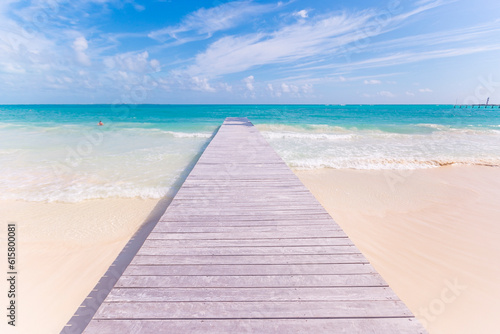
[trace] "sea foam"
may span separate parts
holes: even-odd
[[[101,106],[0,106],[0,199],[75,202],[92,199],[116,197],[160,198],[177,188],[226,116],[248,116],[275,150],[292,169],[334,168],[375,169],[410,169],[429,168],[457,164],[500,166],[500,111],[463,110],[458,111],[449,106],[179,106],[135,106],[126,112],[105,105]],[[96,126],[99,119],[105,123],[103,127]]]

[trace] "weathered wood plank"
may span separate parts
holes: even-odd
[[[367,318],[390,317],[412,317],[411,313],[401,301],[382,300],[380,301],[334,301],[330,302],[322,301],[304,301],[282,302],[265,301],[253,302],[130,302],[104,302],[95,315],[95,319],[196,319],[221,319],[282,318],[315,318],[320,317],[343,318],[356,318],[360,317]]]
[[[250,319],[199,320],[97,320],[92,322],[87,329],[88,333],[110,334],[123,333],[182,333],[189,334],[208,333],[212,334],[257,333],[286,333],[290,334],[317,333],[339,333],[390,334],[425,333],[418,322],[411,318],[374,318],[370,319]]]
[[[189,215],[178,213],[173,213],[168,216],[164,216],[160,220],[160,222],[177,221],[183,220],[184,221],[207,221],[211,222],[224,221],[228,222],[239,221],[268,221],[272,220],[277,221],[284,221],[288,222],[301,220],[306,222],[311,221],[324,220],[330,217],[324,214],[308,215],[294,214],[269,215],[262,213],[251,215],[219,215],[215,214],[202,216],[201,214],[193,215]]]
[[[176,194],[176,200],[180,201],[185,200],[189,201],[198,200],[213,201],[213,203],[217,203],[221,202],[224,203],[239,204],[243,202],[249,204],[249,197],[257,210],[260,204],[266,205],[269,202],[277,202],[276,204],[286,205],[286,203],[290,203],[291,205],[304,204],[314,204],[314,199],[304,198],[304,194],[298,193],[291,193],[288,195],[284,195],[283,192],[274,194],[269,192],[261,192],[263,193],[256,192],[252,194],[251,192],[238,194],[239,193],[233,193],[229,194],[219,193],[216,199],[211,200],[207,198],[207,195],[202,192],[194,193],[196,192],[181,192],[178,199]]]
[[[280,202],[272,202],[268,201],[259,206],[259,211],[262,212],[272,211],[276,210],[276,206],[282,206],[282,211],[293,211],[295,212],[304,210],[308,211],[315,210],[320,210],[323,208],[316,203],[307,204],[302,202],[292,203],[288,201]],[[204,200],[200,200],[196,202],[200,210],[211,209],[220,210],[222,209],[227,210],[229,204],[234,209],[240,211],[252,211],[256,203],[248,203],[248,201],[230,201],[222,202],[224,201],[215,202]],[[192,208],[192,201],[187,202],[177,201],[171,209],[172,211]]]
[[[333,237],[346,237],[345,233],[341,230],[335,231],[322,231],[308,230],[310,231],[299,232],[289,231],[263,232],[241,233],[197,233],[193,232],[189,233],[171,233],[157,232],[153,231],[150,238],[157,239],[232,239],[252,239],[271,238],[275,239],[286,238],[304,238],[308,237],[310,238],[314,237],[318,238]]]
[[[399,300],[390,288],[384,287],[322,287],[318,288],[308,287],[277,287],[267,288],[263,287],[241,288],[231,288],[227,287],[221,288],[208,288],[204,287],[186,288],[114,288],[108,296],[106,301],[110,303],[115,302],[198,302],[202,301],[213,302],[252,302],[261,301],[265,302],[272,301],[362,301]]]
[[[226,247],[239,247],[243,248],[256,247],[293,247],[316,246],[330,246],[353,245],[352,241],[346,237],[336,238],[296,238],[280,239],[276,238],[258,239],[246,239],[198,240],[189,240],[155,239],[151,236],[144,242],[144,246],[151,247],[180,247],[184,248],[203,247],[217,247],[221,248]]]
[[[283,228],[290,227],[317,228],[333,226],[332,225],[331,221],[304,221],[306,220],[298,221],[261,221],[257,221],[212,221],[208,222],[202,221],[165,221],[158,223],[168,225],[168,227],[180,227],[178,228],[187,227],[217,227],[215,228],[224,227],[232,228],[247,227],[276,227]]]
[[[170,214],[175,217],[190,217],[185,219],[195,218],[197,216],[203,216],[209,218],[216,218],[220,220],[224,219],[231,220],[243,216],[248,219],[251,218],[260,219],[268,217],[270,219],[276,218],[285,219],[291,219],[294,217],[301,217],[305,220],[317,218],[317,217],[328,218],[327,213],[320,209],[316,208],[311,209],[295,210],[258,210],[238,209],[232,208],[230,213],[227,212],[228,206],[224,207],[216,208],[213,207],[204,209],[187,209],[183,210],[181,209],[171,210]]]
[[[387,286],[387,283],[377,274],[354,274],[350,275],[286,275],[264,276],[129,276],[123,275],[116,284],[115,287],[133,287],[137,288],[142,287],[148,288],[163,287],[202,287],[211,288],[234,287],[345,287],[358,287]]]
[[[129,265],[123,274],[133,276],[141,275],[150,276],[157,276],[161,275],[170,276],[217,275],[215,276],[228,275],[233,276],[238,275],[242,276],[249,275],[320,275],[345,274],[363,274],[376,273],[375,269],[369,264],[285,264],[263,265],[247,265],[249,264],[229,265],[218,264],[216,265]]]
[[[173,224],[162,224],[157,227],[155,231],[157,232],[174,233],[241,233],[264,232],[304,232],[309,230],[313,227],[307,225],[297,226],[288,226],[290,225],[282,226],[277,225],[271,226],[226,226],[192,226],[188,225],[180,226]],[[339,227],[330,223],[329,225],[314,225],[314,230],[319,232],[342,231]]]
[[[349,254],[329,255],[320,254],[312,255],[295,255],[289,254],[281,255],[155,255],[136,255],[130,264],[135,265],[176,265],[178,264],[201,265],[227,264],[232,265],[246,264],[251,265],[290,264],[320,264],[324,263],[331,264],[362,263],[369,263],[361,253],[347,253]]]
[[[307,254],[307,255],[330,254],[347,254],[360,253],[358,249],[354,245],[344,246],[319,246],[297,247],[216,247],[198,247],[194,248],[174,247],[160,247],[150,247],[144,244],[137,254],[138,255],[214,255],[283,255],[287,254],[294,255]]]
[[[227,118],[202,155],[170,205],[94,316],[85,333],[351,333],[424,333],[423,328],[347,236],[247,119]]]
[[[249,203],[248,198],[231,196],[233,197],[222,198],[212,201],[209,200],[205,197],[201,197],[186,199],[180,199],[175,202],[173,207],[169,207],[171,211],[176,211],[185,208],[190,204],[195,206],[199,205],[201,210],[204,208],[208,207],[220,209],[226,209],[230,206],[239,209],[246,209],[252,206],[259,205],[258,211],[273,211],[273,208],[280,207],[284,210],[297,210],[313,208],[316,209],[321,207],[316,203],[304,201],[299,198],[297,200],[287,199],[278,199],[267,197],[263,197],[250,203]]]

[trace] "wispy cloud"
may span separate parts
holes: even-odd
[[[242,81],[244,82],[246,87],[249,91],[253,91],[255,90],[254,83],[255,80],[253,75],[247,77]]]
[[[389,91],[380,91],[374,94],[363,93],[362,96],[366,98],[380,97],[385,98],[395,98],[397,95]]]
[[[357,70],[361,69],[385,67],[405,64],[441,58],[445,58],[461,56],[485,52],[500,50],[500,45],[487,45],[483,46],[459,47],[422,52],[406,52],[398,53],[387,56],[375,58],[371,58],[366,60],[344,64],[334,64],[322,67],[323,69],[328,68],[333,68],[337,69],[347,67],[352,70]]]
[[[298,84],[282,82],[281,84],[276,84],[268,83],[266,89],[267,93],[272,97],[276,97],[278,98],[284,96],[295,97],[295,98],[303,96],[311,95],[314,91],[312,83]]]
[[[487,22],[476,25],[461,28],[422,34],[412,34],[408,36],[370,43],[370,50],[377,51],[384,51],[398,49],[418,48],[443,45],[452,45],[463,46],[465,42],[474,45],[489,44],[494,43],[500,33],[500,21],[495,21],[491,22]]]
[[[397,96],[393,93],[389,91],[381,91],[376,94],[378,95],[384,97],[392,98]]]
[[[310,73],[330,71],[356,71],[368,69],[376,69],[438,59],[456,57],[500,50],[500,45],[495,42],[500,31],[500,22],[494,21],[468,27],[410,36],[371,43],[366,47],[353,49],[348,46],[342,52],[359,55],[355,58],[366,58],[358,61],[328,62],[323,65],[307,66]],[[380,55],[375,57],[372,52]]]
[[[82,64],[88,66],[92,65],[89,56],[85,53],[88,48],[88,43],[85,37],[81,36],[74,40],[72,46],[75,51],[77,60]]]
[[[242,80],[247,90],[245,93],[245,96],[254,98],[256,97],[255,88],[254,83],[255,85],[255,79],[253,75],[250,75]]]
[[[49,88],[61,91],[95,89],[106,86],[108,92],[128,87],[133,83],[141,82],[143,73],[155,72],[162,67],[157,59],[148,59],[148,53],[143,51],[135,51],[127,53],[121,53],[114,49],[115,56],[103,56],[103,52],[108,52],[118,43],[102,37],[98,28],[84,24],[80,21],[85,19],[90,8],[95,8],[97,17],[109,6],[132,6],[137,10],[143,10],[133,1],[120,2],[115,0],[91,0],[79,1],[59,0],[55,1],[35,0],[23,3],[7,0],[0,3],[0,74],[3,74],[0,81],[0,88],[4,83],[18,88],[39,90]],[[29,74],[29,80],[25,79]]]
[[[308,16],[308,10],[306,10],[304,9],[294,13],[293,15],[299,17],[303,18],[307,18]]]
[[[439,71],[445,62],[435,60],[462,56],[469,72],[476,73],[485,68],[495,74],[494,56],[499,50],[500,19],[495,21],[492,13],[487,19],[471,18],[469,26],[461,22],[436,22],[431,26],[427,24],[450,4],[446,9],[456,13],[472,6],[456,0],[419,0],[403,3],[392,11],[387,5],[374,4],[364,10],[347,4],[344,11],[336,11],[337,5],[328,6],[320,1],[291,0],[287,2],[253,1],[249,0],[207,2],[213,7],[199,8],[206,3],[199,1],[195,10],[185,16],[184,9],[193,8],[193,3],[170,7],[168,0],[163,8],[182,11],[182,17],[173,13],[168,18],[169,22],[155,14],[147,32],[141,31],[141,24],[124,26],[116,18],[144,20],[150,13],[150,3],[138,0],[1,0],[0,5],[0,90],[7,96],[12,91],[68,91],[106,95],[129,95],[133,90],[160,88],[173,93],[213,96],[223,94],[243,97],[292,98],[344,89],[359,97],[365,92],[373,99],[444,96],[438,85],[419,78],[421,84],[412,86],[409,77],[419,71],[430,73],[431,68]],[[387,76],[397,77],[397,83],[386,80]],[[451,72],[444,64],[443,71]],[[445,75],[442,80],[452,80]]]
[[[169,26],[162,29],[156,30],[148,34],[149,37],[163,42],[170,40],[175,40],[179,43],[183,43],[210,38],[215,32],[227,30],[235,27],[248,20],[249,18],[264,14],[274,10],[281,6],[281,2],[276,5],[272,4],[257,4],[250,1],[238,1],[226,3],[209,9],[202,8],[188,15],[177,26]]]
[[[255,66],[277,63],[288,63],[296,60],[318,55],[328,51],[332,51],[347,43],[357,40],[360,34],[359,30],[373,15],[369,12],[364,12],[352,15],[344,14],[324,17],[309,23],[301,22],[286,26],[272,33],[257,33],[240,36],[230,36],[224,37],[211,44],[206,51],[196,56],[195,64],[188,68],[186,72],[193,75],[202,74],[215,77],[226,74],[244,71]]]
[[[361,40],[374,37],[395,29],[399,25],[404,24],[404,20],[412,16],[418,15],[426,11],[442,5],[449,2],[437,0],[424,4],[407,12],[391,16],[382,21],[379,16],[379,12],[375,10],[367,10],[349,13],[324,14],[313,17],[309,17],[307,12],[300,11],[294,14],[304,17],[308,16],[308,20],[301,20],[285,26],[275,31],[223,37],[210,45],[206,50],[196,56],[195,63],[186,69],[186,73],[193,75],[204,75],[210,77],[215,77],[231,73],[241,72],[259,66],[274,64],[299,64],[297,71],[306,71],[323,62],[331,64],[332,57],[347,53],[353,47],[358,48],[357,43]],[[376,29],[365,29],[374,25],[378,25]],[[303,65],[305,61],[309,65]]]
[[[398,23],[406,20],[411,17],[419,14],[434,8],[449,4],[450,4],[459,0],[423,0],[419,1],[416,1],[414,4],[416,7],[412,10],[393,16],[388,19],[386,23],[392,23],[396,22]]]

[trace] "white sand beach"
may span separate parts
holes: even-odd
[[[500,326],[500,285],[500,205],[500,168],[469,166],[450,166],[438,168],[407,171],[371,171],[326,169],[309,171],[295,171],[299,177],[360,249],[389,284],[432,334],[481,333],[495,333]]]
[[[492,333],[499,326],[500,298],[500,242],[500,232],[498,199],[500,194],[500,168],[456,166],[408,171],[371,171],[327,169],[295,172],[342,227],[401,298],[428,328],[431,334],[452,333]],[[1,333],[58,333],[110,265],[130,238],[158,204],[158,200],[126,199],[101,199],[72,204],[13,201],[0,201],[3,223],[16,222],[18,227],[19,303],[19,327],[14,329],[2,324]]]
[[[0,208],[2,225],[13,222],[17,223],[18,255],[18,325],[14,328],[2,321],[0,333],[28,333],[51,334],[59,332],[118,255],[127,242],[155,208],[159,200],[125,199],[103,199],[74,203],[48,203],[13,201],[0,201]],[[3,287],[7,282],[1,282]]]

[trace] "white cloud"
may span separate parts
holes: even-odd
[[[396,95],[389,91],[381,91],[376,94],[380,96],[392,98],[396,96]]]
[[[145,6],[138,4],[134,3],[133,5],[137,12],[138,11],[140,12],[145,10],[146,9]]]
[[[129,78],[128,73],[124,71],[118,71],[118,73],[122,78],[123,79],[125,80]]]
[[[255,90],[254,83],[254,76],[251,75],[242,80],[245,83],[246,87],[249,91],[253,91]]]
[[[447,44],[456,45],[459,43],[468,42],[478,42],[478,45],[482,44],[482,39],[489,40],[497,36],[500,31],[500,22],[487,22],[482,24],[457,29],[441,31],[426,34],[412,35],[394,39],[390,39],[378,42],[370,43],[370,50],[378,50],[399,48],[402,49],[417,48]]]
[[[222,88],[221,89],[227,92],[232,92],[233,88],[232,86],[226,83],[221,83],[218,85]]]
[[[273,86],[273,84],[269,83],[267,85],[267,89],[270,93],[272,97],[281,97],[282,93],[280,89]]]
[[[88,43],[85,37],[81,36],[76,38],[73,42],[72,46],[76,54],[77,61],[83,65],[88,66],[92,65],[89,56],[85,53],[88,48]]]
[[[303,18],[307,18],[308,16],[308,11],[306,10],[301,10],[299,11],[294,13],[294,16],[297,16]]]
[[[283,83],[276,85],[271,84],[273,83],[268,83],[266,88],[270,95],[274,97],[281,97],[284,93],[288,96],[295,97],[299,97],[303,94],[311,94],[313,91],[313,85],[310,83],[295,83],[297,84],[287,83],[283,82]]]
[[[94,26],[88,26],[85,21],[89,11],[96,13],[92,19],[111,11],[99,11],[99,7],[110,9],[106,6],[123,6],[114,0],[90,0],[80,1],[58,0],[34,0],[26,2],[3,0],[0,5],[0,90],[7,85],[16,88],[9,90],[20,97],[23,91],[37,92],[37,99],[49,95],[64,97],[64,93],[57,92],[72,90],[80,93],[80,101],[84,101],[90,97],[84,89],[98,90],[97,93],[108,97],[112,91],[127,95],[129,88],[139,85],[144,85],[145,74],[162,69],[158,59],[150,59],[148,54],[140,51],[114,55],[117,51],[113,49],[118,43],[109,43],[109,38]],[[103,50],[114,56],[103,57]],[[126,5],[133,5],[133,1],[128,1]],[[91,40],[86,36],[92,36]]]
[[[427,1],[417,1],[414,3],[417,7],[410,11],[391,17],[386,24],[398,22],[402,22],[406,20],[412,16],[414,16],[431,9],[444,5],[458,1],[459,0],[431,0]]]
[[[194,90],[197,90],[207,92],[214,92],[217,90],[216,89],[212,87],[209,83],[207,78],[192,77],[192,82],[193,84],[191,88]]]
[[[165,41],[169,39],[173,39],[183,43],[208,38],[212,36],[215,32],[227,30],[237,26],[246,20],[253,16],[258,16],[276,9],[281,6],[281,2],[277,5],[269,4],[257,4],[251,1],[234,1],[214,7],[208,9],[202,8],[186,16],[178,26],[171,26],[158,30],[156,30],[148,34],[149,37],[160,41]]]
[[[302,90],[304,94],[309,94],[313,92],[313,85],[308,83],[309,84],[305,84],[302,86]]]
[[[321,66],[311,67],[308,68],[309,71],[316,70],[334,69],[339,70],[349,69],[351,71],[369,68],[377,68],[386,67],[429,60],[443,58],[454,57],[484,52],[495,51],[500,50],[500,44],[493,44],[491,45],[482,45],[467,47],[451,47],[447,49],[428,51],[403,52],[395,53],[389,55],[376,58],[371,58],[356,62],[349,62],[348,64],[340,63],[330,64]]]
[[[333,69],[338,70],[347,69],[352,71],[369,68],[378,68],[443,58],[453,57],[500,50],[498,43],[492,43],[500,33],[500,22],[488,22],[482,24],[469,27],[446,31],[441,31],[427,34],[415,35],[394,39],[390,39],[379,42],[372,42],[368,44],[370,52],[375,52],[386,55],[366,59],[358,61],[351,61],[347,64],[343,63],[330,63],[325,65],[313,66],[309,67],[309,71],[316,70],[322,70]],[[358,45],[353,47],[349,46],[344,50],[345,54],[359,53],[364,49]]]
[[[280,87],[282,93],[290,94],[293,96],[297,96],[301,88],[298,86],[294,84],[292,84],[282,83]],[[305,84],[302,88],[306,90],[312,89],[312,86]]]
[[[432,3],[441,2],[443,1],[437,0],[439,1],[433,0],[416,0],[415,3],[417,6],[421,6],[426,5]]]
[[[365,12],[361,14],[348,16],[347,14],[327,17],[310,23],[296,23],[282,28],[272,33],[258,33],[239,36],[227,36],[211,44],[206,51],[196,55],[195,64],[187,68],[187,73],[194,75],[216,76],[243,71],[259,65],[290,62],[336,50],[341,45],[355,41],[359,38],[361,29],[371,16]]]
[[[495,42],[500,29],[500,20],[463,28],[417,35],[410,29],[372,39],[369,38],[418,22],[403,19],[449,2],[445,1],[421,0],[404,6],[413,10],[388,18],[375,9],[332,14],[306,9],[295,11],[288,11],[279,17],[287,19],[275,23],[269,15],[260,17],[261,13],[268,13],[284,5],[263,3],[255,1],[231,1],[209,9],[202,8],[184,17],[179,24],[152,32],[151,37],[166,41],[169,45],[208,38],[219,32],[224,32],[225,37],[197,44],[195,48],[159,54],[158,50],[164,50],[164,45],[157,45],[146,52],[141,46],[152,42],[142,33],[108,33],[88,24],[88,18],[112,13],[111,7],[127,6],[142,10],[139,1],[97,0],[31,0],[25,3],[14,0],[3,0],[0,4],[0,90],[8,85],[19,91],[32,87],[39,92],[48,86],[63,90],[86,87],[105,92],[109,89],[121,94],[142,83],[145,79],[154,80],[162,87],[210,92],[228,92],[235,91],[250,94],[255,92],[287,97],[313,93],[312,84],[347,82],[361,90],[363,84],[370,85],[396,83],[385,80],[383,74],[375,71],[363,71],[364,77],[354,71],[485,52],[500,51],[500,44]],[[24,31],[34,14],[49,13],[48,24],[40,23],[39,29]],[[401,91],[397,96],[413,96],[420,93],[432,93],[431,89],[417,85],[407,92]],[[376,92],[387,87],[380,86],[371,92],[371,97],[396,97],[394,93],[387,91]],[[227,78],[238,78],[229,83],[221,82],[223,75],[242,72],[246,73]],[[254,77],[273,78],[272,83],[256,85]],[[166,70],[173,75],[155,74],[153,79],[147,74]],[[138,43],[125,43],[126,38],[135,38]],[[341,54],[356,55],[346,61]],[[57,11],[47,12],[52,4],[57,7]],[[383,23],[373,29],[369,28],[382,19]],[[252,19],[259,17],[259,24],[252,25]],[[88,14],[87,18],[80,18],[77,14]],[[261,76],[258,67],[267,74]],[[230,29],[244,25],[241,30]],[[249,69],[253,75],[247,77]],[[398,81],[406,80],[399,76]]]
[[[288,93],[290,92],[290,88],[286,83],[282,83],[281,86],[281,88],[284,93]]]
[[[159,61],[157,59],[153,59],[149,62],[151,67],[155,72],[157,72],[161,70],[161,66]]]
[[[3,71],[7,73],[16,74],[21,74],[26,73],[26,70],[21,66],[17,64],[9,63],[3,63]]]
[[[364,80],[364,84],[367,85],[373,85],[379,84],[383,83],[379,80],[373,79],[369,79],[371,80]]]
[[[226,36],[209,45],[207,49],[196,56],[195,63],[187,68],[185,72],[191,75],[202,75],[212,77],[244,71],[258,66],[281,63],[291,63],[307,59],[309,66],[298,66],[296,71],[306,71],[313,67],[309,65],[323,62],[328,63],[325,67],[360,66],[364,61],[338,64],[331,64],[332,55],[348,54],[362,50],[359,42],[395,29],[405,23],[405,19],[444,4],[445,3],[439,0],[423,5],[410,11],[394,16],[382,21],[378,12],[374,10],[366,10],[355,13],[329,14],[318,15],[307,20],[300,20],[272,32],[261,32],[235,36]],[[366,29],[374,25],[378,29]],[[323,67],[319,65],[316,69]]]
[[[103,62],[106,67],[110,69],[118,69],[126,71],[141,73],[158,72],[161,68],[161,64],[157,59],[153,59],[149,60],[149,54],[146,50],[145,52],[133,53],[134,52],[128,53],[118,54],[114,56],[104,58]]]

